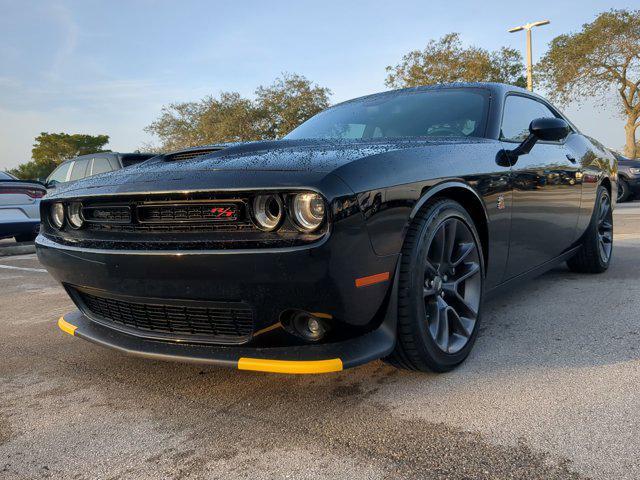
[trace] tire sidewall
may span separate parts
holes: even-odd
[[[443,371],[454,367],[463,361],[468,355],[473,346],[478,333],[481,316],[485,266],[482,251],[482,245],[472,219],[463,207],[454,201],[448,201],[441,204],[431,212],[420,230],[418,239],[411,252],[411,262],[409,288],[407,293],[410,307],[410,314],[415,323],[416,345],[421,355],[429,357],[438,364],[442,366]],[[441,350],[431,336],[428,330],[423,294],[425,264],[429,247],[434,236],[441,224],[449,218],[456,218],[462,221],[472,233],[479,255],[481,282],[481,297],[476,322],[472,333],[466,345],[458,352],[451,354]]]

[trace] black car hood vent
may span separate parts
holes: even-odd
[[[215,147],[196,149],[178,152],[164,156],[164,161],[179,161],[188,160],[209,154],[223,149],[226,147],[218,146],[220,147]]]

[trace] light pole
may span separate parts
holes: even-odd
[[[511,33],[517,32],[522,30],[526,30],[526,50],[527,72],[527,88],[529,91],[533,91],[532,68],[532,52],[531,29],[534,27],[550,24],[550,20],[544,20],[530,23],[520,26],[509,29],[508,32]]]

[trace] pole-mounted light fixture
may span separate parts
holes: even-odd
[[[551,22],[548,20],[543,20],[530,23],[509,29],[508,32],[513,33],[518,32],[524,30],[526,31],[526,50],[527,72],[527,88],[529,91],[533,91],[532,66],[532,47],[531,30],[532,28],[549,24]]]

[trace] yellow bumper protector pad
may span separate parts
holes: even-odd
[[[334,372],[343,370],[343,365],[341,359],[333,359],[313,361],[292,361],[265,359],[248,358],[243,357],[238,360],[238,369],[276,373],[301,374],[310,374]]]
[[[58,321],[58,327],[63,331],[71,335],[74,335],[77,328],[77,327],[67,322],[64,318],[65,317],[60,317]]]

